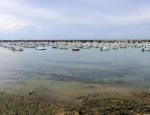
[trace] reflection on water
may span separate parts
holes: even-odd
[[[13,52],[6,49],[0,48],[1,55],[0,56],[0,81],[18,80],[43,79],[49,80],[64,81],[75,81],[88,83],[105,84],[109,84],[124,85],[138,87],[149,87],[150,79],[150,60],[149,62],[150,56],[150,52],[143,52],[139,49],[131,48],[125,49],[113,50],[106,52],[102,52],[98,49],[83,49],[79,52],[72,52],[71,50],[67,50],[53,49],[49,48],[44,51],[38,51],[34,49],[25,49],[24,52]]]

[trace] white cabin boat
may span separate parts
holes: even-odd
[[[106,46],[105,46],[101,48],[102,51],[106,51],[110,50],[110,47]]]
[[[72,51],[80,51],[80,48],[72,48]]]
[[[145,47],[147,48],[142,48],[142,51],[150,51],[150,47]]]
[[[23,51],[24,50],[23,47],[15,46],[11,48],[13,49],[11,50],[16,51]]]
[[[39,46],[35,48],[37,49],[35,50],[46,50],[46,47]]]

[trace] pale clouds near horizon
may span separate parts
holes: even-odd
[[[61,39],[66,38],[71,39],[75,38],[82,39],[90,39],[94,38],[99,39],[122,39],[129,38],[133,39],[137,38],[142,39],[149,38],[150,36],[149,31],[150,33],[150,1],[146,0],[0,0],[0,39],[21,39],[19,38],[30,39]]]

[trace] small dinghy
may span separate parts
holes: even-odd
[[[150,48],[142,48],[142,51],[150,51]]]
[[[40,47],[36,47],[36,50],[46,50],[46,48],[44,47],[38,46]]]
[[[111,47],[105,46],[101,48],[101,51],[108,51],[110,48]]]
[[[25,50],[21,47],[15,46],[11,48],[13,49],[11,50],[16,51],[21,51]]]
[[[80,51],[80,48],[72,48],[72,51]]]

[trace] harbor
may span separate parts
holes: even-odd
[[[0,42],[1,60],[1,71],[3,74],[1,80],[7,82],[17,79],[20,80],[26,79],[31,77],[36,79],[41,77],[52,80],[68,81],[73,81],[78,82],[100,84],[107,85],[112,84],[116,86],[120,85],[124,86],[128,86],[136,88],[149,88],[149,78],[148,78],[150,63],[149,65],[150,47],[150,42],[134,42],[120,41],[118,42],[100,42],[102,43],[96,42]]]
[[[112,50],[116,50],[120,48],[138,48],[142,50],[140,51],[150,51],[150,42],[148,41],[116,41],[81,41],[72,41],[74,40],[68,41],[52,41],[45,41],[47,40],[39,41],[30,41],[26,40],[28,41],[2,41],[0,42],[0,46],[8,49],[14,51],[22,51],[26,48],[33,48],[37,50],[46,50],[46,47],[51,47],[55,49],[72,49],[72,51],[80,51],[80,49],[84,49],[97,48],[101,50],[99,51],[108,51],[114,49]]]
[[[0,115],[150,115],[150,25],[150,1],[146,0],[63,0],[2,0],[0,3],[0,84]]]
[[[14,98],[9,106],[11,110],[16,111],[11,105],[16,104],[15,108],[17,107],[17,113],[19,110],[26,111],[19,107],[20,103],[24,104],[23,106],[29,105],[30,101],[34,106],[31,111],[37,108],[42,105],[45,106],[45,111],[54,114],[64,113],[68,114],[89,113],[94,113],[89,109],[85,109],[87,105],[92,107],[93,109],[101,107],[100,113],[104,113],[106,114],[118,111],[119,113],[123,111],[131,113],[130,108],[134,109],[133,113],[140,113],[145,112],[146,114],[149,109],[148,105],[150,104],[149,95],[150,83],[149,74],[150,62],[149,60],[150,54],[149,50],[150,42],[146,41],[140,42],[117,41],[113,42],[88,42],[90,41],[83,42],[79,41],[73,42],[65,42],[67,41],[59,42],[51,42],[53,41],[48,42],[44,41],[40,42],[35,41],[25,42],[24,41],[6,42],[0,42],[0,50],[1,54],[0,59],[0,74],[1,72],[0,80],[0,84],[1,102],[4,103],[8,100]],[[42,114],[42,112],[39,107],[38,112]],[[3,95],[7,99],[3,101]],[[112,103],[111,100],[115,100],[116,103]],[[5,108],[4,112],[7,110],[7,107],[3,105]],[[106,110],[106,103],[109,110]],[[141,102],[137,101],[141,99]],[[22,99],[24,100],[22,103]],[[123,105],[119,103],[123,103]],[[94,105],[91,103],[95,103]],[[139,109],[144,108],[146,109]]]

